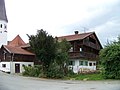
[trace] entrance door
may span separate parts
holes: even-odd
[[[15,73],[20,73],[20,64],[15,64]]]

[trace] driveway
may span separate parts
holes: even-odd
[[[117,80],[113,81],[115,80],[99,81],[80,81],[64,80],[54,80],[42,79],[38,78],[26,77],[16,75],[12,75],[1,72],[0,73],[0,90],[120,90],[120,80]]]

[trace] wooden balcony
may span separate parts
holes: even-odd
[[[78,58],[91,59],[97,59],[98,57],[98,55],[92,53],[84,52],[69,52],[69,55],[71,59],[75,59],[76,58],[77,59]]]
[[[83,46],[84,45],[91,47],[95,49],[100,50],[100,49],[99,45],[97,45],[91,42],[83,42]]]

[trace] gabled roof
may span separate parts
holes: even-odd
[[[57,36],[58,40],[58,41],[62,41],[60,40],[65,39],[68,41],[81,40],[85,38],[94,33],[95,32],[87,32],[89,33],[84,33],[78,34],[70,35],[58,37]]]
[[[35,55],[34,53],[32,53],[24,49],[23,48],[28,47],[28,44],[27,44],[21,39],[21,37],[18,35],[11,42],[10,41],[8,45],[4,45],[2,47],[5,48],[9,53],[14,53],[14,54],[22,54],[22,55]],[[23,47],[23,48],[22,47]]]
[[[57,38],[59,42],[64,39],[67,39],[65,40],[69,41],[82,40],[86,38],[87,37],[88,37],[93,34],[94,34],[94,35],[96,38],[100,46],[101,49],[102,47],[102,46],[100,42],[95,33],[96,32],[89,32],[87,33],[83,33],[71,35],[64,36],[58,37]]]
[[[29,55],[35,55],[35,54],[23,49],[20,47],[16,47],[7,45],[3,45],[4,48],[10,53],[18,54]]]
[[[5,4],[4,0],[0,0],[0,20],[5,20],[7,23],[8,21],[6,13]]]
[[[10,41],[8,45],[11,46],[12,46],[16,47],[21,46],[26,44],[21,38],[18,34],[11,42]]]

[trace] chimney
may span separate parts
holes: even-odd
[[[78,35],[79,31],[74,31],[76,35],[77,33]]]

